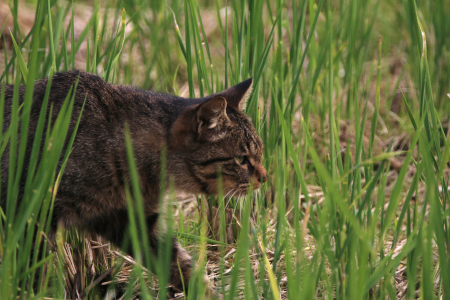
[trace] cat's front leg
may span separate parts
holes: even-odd
[[[172,247],[171,252],[172,254],[170,268],[169,283],[178,291],[188,293],[189,282],[191,275],[192,258],[182,246],[178,242],[176,238],[172,238]],[[154,253],[157,255],[158,251],[158,243],[157,214],[147,217],[147,227],[150,244]],[[215,293],[208,276],[204,276],[204,280],[206,289],[206,299],[221,299]]]
[[[179,244],[175,238],[173,238],[172,245],[172,259],[170,269],[170,283],[176,290],[181,291],[188,292],[189,281],[191,273],[191,265],[192,259],[185,249]]]
[[[171,273],[170,282],[172,286],[178,290],[183,291],[183,287],[186,294],[188,290],[189,281],[191,276],[191,263],[192,259],[185,249],[174,239],[173,242],[173,247],[172,251],[173,255],[173,259],[171,265]],[[213,290],[211,282],[207,276],[205,275],[203,279],[206,290],[205,297],[206,295],[206,299],[223,299]]]
[[[171,238],[171,259],[169,279],[169,283],[178,291],[187,293],[188,289],[190,276],[191,272],[191,258],[185,249],[181,247],[176,238]],[[158,230],[162,230],[158,225],[158,214],[156,213],[151,215],[147,216],[147,231],[150,244],[153,253],[157,256],[159,251],[158,252],[158,248],[159,244],[165,242],[158,239],[159,234]]]

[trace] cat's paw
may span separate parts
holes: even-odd
[[[208,276],[205,275],[204,277],[204,281],[206,289],[205,295],[205,299],[212,300],[223,300],[223,298],[222,294],[219,293],[217,289],[214,288]]]
[[[205,295],[205,299],[210,300],[223,300],[223,296],[216,290],[212,288],[208,288],[210,289],[207,289]]]

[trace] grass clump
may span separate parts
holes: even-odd
[[[447,298],[450,290],[448,161],[450,157],[448,103],[450,69],[448,65],[450,39],[447,34],[449,5],[446,1],[325,1],[321,0],[287,1],[140,1],[86,2],[40,1],[31,4],[16,0],[0,4],[1,54],[0,59],[1,83],[26,85],[25,101],[20,107],[16,91],[10,127],[4,126],[0,136],[2,154],[17,162],[17,168],[10,168],[7,201],[12,204],[18,201],[17,187],[24,161],[24,149],[33,82],[59,71],[81,68],[98,74],[108,81],[174,93],[186,97],[203,96],[220,90],[253,76],[254,90],[246,109],[264,142],[264,164],[270,176],[262,190],[241,200],[219,197],[215,199],[170,193],[166,215],[174,221],[171,229],[195,256],[197,265],[189,299],[199,299],[204,291],[202,276],[206,269],[225,299],[380,299]],[[154,267],[160,284],[146,270],[152,260],[134,261],[101,242],[77,232],[60,231],[52,250],[39,258],[31,245],[43,243],[48,248],[45,234],[58,181],[57,164],[70,154],[63,151],[71,109],[71,95],[57,125],[43,132],[45,118],[40,119],[39,139],[46,150],[50,140],[58,142],[38,160],[32,155],[27,176],[27,190],[16,213],[10,208],[0,214],[0,299],[86,296],[98,299],[93,291],[100,284],[94,279],[103,274],[112,276],[115,285],[124,286],[126,300],[138,291],[143,299],[166,298],[164,262]],[[137,251],[146,249],[136,235],[141,217],[137,206],[129,212],[137,217],[130,232]],[[0,117],[3,123],[4,89],[0,95]],[[215,224],[209,216],[214,212],[221,217]],[[39,226],[39,235],[33,235],[32,226]]]

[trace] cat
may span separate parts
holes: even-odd
[[[84,105],[74,144],[62,177],[55,201],[50,233],[54,234],[59,224],[66,228],[73,227],[98,235],[121,247],[127,234],[128,215],[125,191],[125,184],[129,177],[126,155],[124,125],[129,128],[144,203],[148,238],[153,252],[157,255],[158,235],[158,207],[160,194],[161,154],[164,150],[166,154],[166,172],[168,181],[172,180],[177,190],[189,193],[214,195],[218,193],[218,180],[220,171],[224,194],[245,194],[250,188],[257,189],[266,181],[268,175],[262,164],[263,144],[250,120],[242,111],[251,91],[251,78],[221,92],[203,98],[187,99],[171,95],[146,91],[130,86],[109,84],[97,75],[77,70],[57,74],[52,77],[49,101],[53,106],[51,118],[55,118],[70,89],[77,83],[72,118],[68,137],[73,130],[81,110]],[[187,292],[188,282],[191,270],[191,257],[174,238],[172,244],[172,257],[169,280],[174,289]],[[29,129],[27,158],[30,154],[37,122],[49,79],[42,79],[35,82]],[[9,128],[14,85],[5,85],[5,111],[3,128]],[[6,187],[9,162],[6,150],[1,161],[2,187]],[[6,188],[1,188],[1,206],[5,210]],[[19,89],[19,100],[23,101],[25,89],[22,85]],[[23,193],[24,179],[20,183],[19,202]],[[130,246],[123,250],[132,255]],[[214,294],[212,288],[208,287],[207,294]]]

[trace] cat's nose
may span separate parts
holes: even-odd
[[[267,180],[267,172],[266,172],[260,177],[259,178],[259,182],[261,183],[265,183]]]
[[[262,165],[261,165],[256,168],[257,174],[256,174],[258,177],[258,181],[261,183],[265,183],[267,181],[267,177],[268,177],[267,173],[265,169]]]

